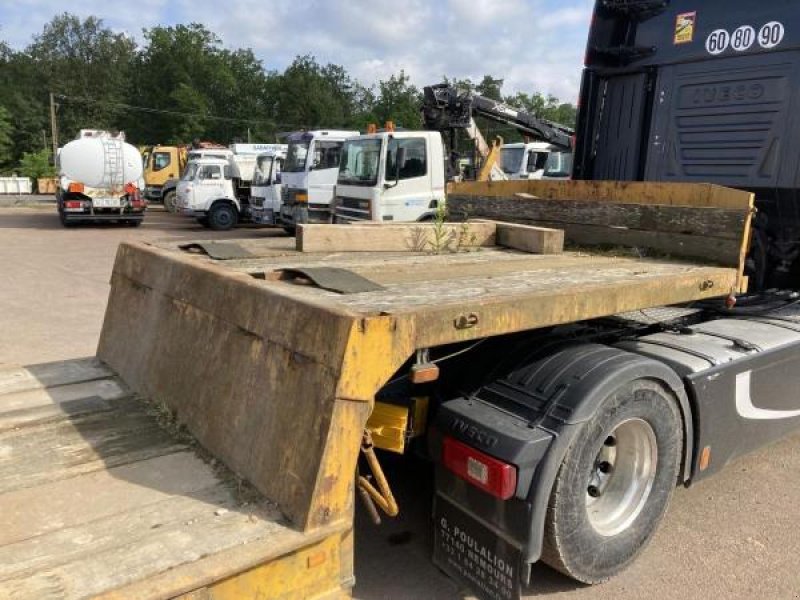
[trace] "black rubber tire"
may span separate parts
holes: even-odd
[[[125,222],[130,226],[133,227],[137,227],[141,225],[143,221],[144,220],[129,220]]]
[[[197,222],[201,225],[206,228],[210,228],[209,222],[207,217],[199,217],[201,218],[197,218]]]
[[[640,379],[622,386],[604,401],[593,418],[584,425],[567,451],[554,484],[547,511],[542,559],[546,564],[582,583],[594,584],[603,582],[625,569],[648,544],[664,514],[677,483],[682,445],[682,422],[676,400],[656,381]],[[599,450],[609,434],[622,422],[636,417],[649,424],[655,436],[657,450],[656,473],[648,496],[638,516],[624,529],[615,535],[605,536],[598,533],[590,521],[586,501],[589,477]]]
[[[164,194],[163,193],[162,199],[163,205],[166,210],[171,213],[177,213],[176,196],[176,190],[170,190]]]
[[[288,226],[284,225],[282,228],[288,234],[292,236],[296,236],[296,227],[294,226]]]
[[[238,221],[238,215],[236,209],[232,205],[225,203],[217,203],[212,206],[208,213],[208,221],[210,229],[217,231],[224,231],[235,227]]]
[[[63,227],[72,227],[77,223],[74,221],[66,220],[65,213],[61,210],[58,211],[60,221]]]

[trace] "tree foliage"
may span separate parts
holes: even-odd
[[[55,175],[55,170],[51,160],[51,151],[48,149],[44,149],[34,152],[24,152],[19,164],[19,171],[22,176],[29,177],[35,180],[42,177],[51,177]]]
[[[8,166],[12,160],[12,146],[13,148],[12,134],[13,128],[9,111],[0,104],[0,168]]]
[[[49,93],[55,93],[60,144],[72,139],[80,128],[122,129],[133,144],[186,143],[198,138],[225,143],[236,141],[275,141],[278,134],[302,128],[323,127],[364,130],[368,124],[392,121],[400,128],[415,129],[422,127],[420,112],[421,90],[414,86],[405,72],[391,74],[368,87],[353,78],[341,64],[321,64],[311,55],[298,56],[283,72],[266,70],[250,49],[229,49],[214,32],[197,23],[153,27],[144,31],[140,44],[127,34],[114,32],[95,16],[83,19],[66,12],[50,20],[27,48],[16,51],[0,40],[0,170],[16,167],[25,154],[26,165],[50,145]],[[503,96],[503,81],[486,74],[477,85],[469,80],[452,81],[493,99],[504,100],[540,116],[571,125],[575,119],[575,107],[536,92]],[[502,134],[510,142],[514,131]]]

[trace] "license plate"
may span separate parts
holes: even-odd
[[[434,563],[454,579],[470,588],[481,600],[519,600],[521,595],[521,551],[498,536],[441,496],[437,495],[434,510]]]
[[[93,198],[92,200],[94,208],[119,208],[121,204],[119,198]]]

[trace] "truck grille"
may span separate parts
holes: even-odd
[[[335,216],[338,221],[359,221],[371,219],[370,200],[345,197],[337,197],[335,201]]]
[[[344,197],[338,197],[338,205],[343,208],[356,210],[363,211],[370,211],[370,200],[354,198]]]

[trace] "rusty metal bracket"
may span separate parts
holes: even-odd
[[[357,474],[357,485],[359,494],[375,524],[380,524],[381,520],[375,505],[389,516],[394,518],[399,512],[399,508],[383,471],[374,450],[373,442],[369,431],[365,431],[362,439],[361,452],[365,458],[371,472],[371,476],[377,485],[377,490],[368,477]]]

